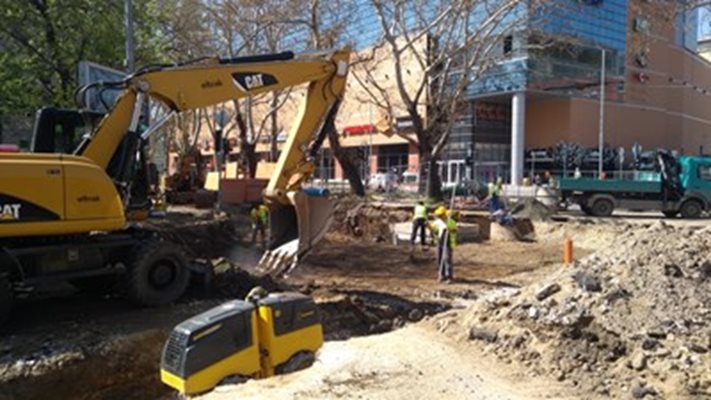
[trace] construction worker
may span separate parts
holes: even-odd
[[[256,238],[258,232],[260,235],[260,241],[263,247],[265,246],[266,236],[266,226],[268,222],[268,208],[263,204],[259,204],[250,211],[250,215],[252,224],[252,239],[251,241],[254,245]]]
[[[431,231],[436,235],[437,241],[437,252],[438,274],[439,281],[449,283],[453,280],[453,251],[457,243],[457,221],[459,218],[459,213],[455,211],[448,212],[445,207],[441,206],[434,211],[435,218],[430,227]]]
[[[501,200],[501,196],[503,192],[503,180],[501,177],[497,177],[496,182],[490,182],[488,186],[488,190],[489,208],[491,213],[495,212],[502,208]]]
[[[427,209],[423,201],[418,201],[414,208],[413,215],[412,224],[411,241],[411,245],[414,246],[417,235],[419,230],[420,239],[420,243],[423,249],[426,247],[426,232],[425,232],[427,225]]]

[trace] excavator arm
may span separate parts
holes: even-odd
[[[109,167],[126,135],[137,136],[138,119],[146,96],[158,100],[174,113],[195,109],[303,84],[308,84],[304,99],[264,194],[265,201],[270,210],[270,241],[269,250],[262,259],[261,265],[264,270],[281,272],[295,264],[299,257],[304,256],[324,234],[331,220],[332,208],[326,192],[304,191],[302,185],[314,172],[314,157],[324,139],[328,120],[334,118],[345,89],[350,49],[346,48],[339,51],[314,56],[296,57],[291,53],[223,60],[207,60],[199,64],[174,67],[160,67],[136,73],[125,81],[125,88],[111,111],[98,126],[95,133],[79,147],[77,154],[90,159],[103,169]]]

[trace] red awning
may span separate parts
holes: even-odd
[[[0,153],[16,153],[20,152],[20,150],[19,146],[11,144],[0,144]]]
[[[375,125],[371,124],[367,124],[363,125],[359,125],[349,126],[345,127],[343,131],[347,135],[355,135],[373,132],[377,131],[376,130]]]

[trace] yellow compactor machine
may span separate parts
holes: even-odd
[[[193,395],[208,391],[229,378],[263,378],[304,368],[313,362],[316,352],[323,343],[323,334],[317,307],[310,297],[294,292],[269,294],[265,297],[251,301],[234,300],[221,305],[181,323],[172,332],[163,350],[161,366],[161,379],[167,385],[186,395]]]

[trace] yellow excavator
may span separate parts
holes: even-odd
[[[332,207],[325,193],[303,187],[314,170],[314,159],[336,114],[345,89],[351,49],[345,48],[337,51],[298,56],[291,52],[226,59],[209,58],[176,65],[146,66],[120,82],[90,84],[77,92],[81,104],[89,90],[122,90],[114,105],[92,132],[88,133],[71,154],[49,153],[0,153],[0,322],[6,318],[16,297],[45,282],[67,281],[89,286],[103,277],[117,278],[128,299],[141,305],[155,306],[173,302],[186,291],[191,275],[191,266],[181,246],[130,221],[134,211],[150,208],[146,188],[150,180],[144,151],[148,137],[178,113],[302,84],[307,84],[306,96],[263,196],[270,210],[270,244],[261,264],[264,270],[279,270],[291,265],[308,251],[323,235],[331,219]],[[163,105],[168,112],[145,129],[139,129],[148,98]],[[52,121],[44,120],[40,111],[35,125],[42,127],[44,137],[55,134],[62,121],[54,112]]]

